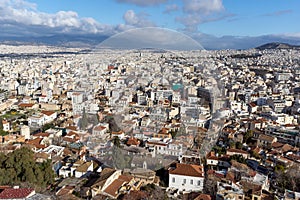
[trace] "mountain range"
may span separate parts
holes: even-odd
[[[300,37],[293,37],[273,35],[269,35],[253,37],[244,36],[246,37],[229,36],[217,37],[212,35],[202,34],[200,35],[195,35],[189,36],[194,40],[200,43],[205,49],[209,50],[232,49],[249,49],[254,48],[261,49],[274,49],[285,48],[300,49]],[[0,43],[5,44],[15,45],[30,44],[42,44],[59,46],[72,47],[85,47],[92,48],[100,44],[110,38],[112,37],[108,35],[100,35],[94,34],[84,35],[58,34],[60,35],[40,36],[32,37],[28,36],[18,37],[0,36]],[[136,42],[144,40],[143,38],[136,38]]]

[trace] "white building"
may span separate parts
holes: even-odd
[[[201,191],[203,190],[204,178],[204,171],[202,166],[189,164],[178,163],[176,167],[176,169],[170,170],[169,175],[169,188],[173,189],[177,189],[180,191]]]
[[[25,137],[25,141],[27,139],[30,139],[30,130],[29,126],[23,125],[22,124],[20,131],[21,135]]]
[[[3,127],[3,131],[9,131],[10,129],[10,123],[5,119],[2,120]]]

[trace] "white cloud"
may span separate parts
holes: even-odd
[[[115,0],[118,2],[123,3],[127,3],[134,4],[140,6],[151,6],[158,5],[164,3],[165,3],[169,0]]]
[[[80,18],[76,12],[72,11],[60,11],[56,13],[47,13],[38,11],[36,5],[23,0],[0,0],[0,20],[1,26],[8,26],[19,28],[20,26],[24,28],[29,27],[27,28],[39,27],[38,30],[45,29],[50,29],[56,32],[71,32],[75,30],[87,33],[100,33],[106,31],[105,28],[111,29],[111,27],[101,24],[91,18]]]
[[[184,25],[184,30],[190,32],[195,32],[198,30],[198,26],[201,24],[214,21],[222,20],[226,18],[234,16],[233,14],[227,13],[226,14],[225,9],[223,5],[222,0],[183,0],[183,15],[176,17],[175,21],[179,22]]]
[[[184,4],[183,10],[186,12],[190,13],[191,12],[197,12],[195,13],[201,12],[205,14],[209,14],[209,13],[222,11],[224,8],[222,2],[222,0],[183,0]]]
[[[270,17],[275,16],[279,16],[283,15],[290,14],[294,11],[290,9],[288,10],[279,10],[274,12],[268,13],[267,13],[261,16],[266,16]]]
[[[165,13],[170,13],[176,11],[180,10],[179,9],[179,6],[176,4],[169,4],[171,5],[166,5],[164,12]]]
[[[123,16],[124,22],[125,20],[126,25],[129,25],[135,27],[144,27],[155,26],[153,22],[152,22],[147,19],[146,20],[147,14],[143,13],[136,14],[133,10],[127,10]]]

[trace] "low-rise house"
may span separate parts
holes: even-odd
[[[93,197],[99,194],[102,194],[102,191],[116,179],[121,175],[121,170],[117,170],[109,168],[105,168],[101,171],[100,176],[90,187],[91,187],[92,198]]]
[[[91,162],[86,162],[79,166],[75,169],[75,177],[78,178],[83,177],[81,176],[89,175],[87,174],[93,171],[93,167],[94,167],[92,160]]]
[[[54,121],[57,117],[57,113],[53,111],[45,111],[45,110],[40,112],[43,114],[44,118],[44,123],[50,123]]]
[[[128,146],[136,146],[136,147],[140,145],[140,141],[136,138],[132,137],[131,138],[130,137],[126,143]]]
[[[148,169],[139,168],[135,168],[132,170],[128,169],[124,169],[123,173],[125,174],[123,175],[128,175],[132,176],[135,180],[137,182],[141,182],[142,185],[153,184],[151,183],[158,184],[158,183],[154,182],[159,179],[156,179],[156,175],[155,171]]]
[[[80,142],[80,137],[76,132],[72,131],[71,131],[67,133],[68,134],[64,136],[62,140],[63,140],[63,143],[69,145],[67,144],[76,143]]]
[[[120,139],[124,139],[125,137],[125,133],[121,130],[117,132],[112,131],[114,132],[111,132],[111,136],[112,138],[117,137]]]
[[[257,146],[271,147],[272,143],[276,142],[277,140],[277,138],[276,137],[268,136],[270,135],[260,134],[258,137],[257,142]]]
[[[31,116],[28,119],[28,124],[29,126],[33,126],[37,127],[42,126],[46,123],[45,120],[44,115],[42,114],[35,114]]]
[[[21,109],[29,109],[33,110],[34,109],[38,109],[39,105],[38,107],[38,104],[28,103],[21,103],[17,106]]]
[[[2,122],[3,127],[3,131],[10,131],[10,122],[5,119],[3,119]]]
[[[36,139],[31,139],[27,141],[26,140],[26,144],[30,146],[34,152],[40,152],[38,151],[42,150],[47,147],[44,143],[43,145],[42,142],[43,138],[34,138]]]
[[[231,182],[232,183],[217,182],[217,191],[216,200],[233,199],[231,200],[236,199],[243,200],[244,198],[244,193],[241,187],[236,184]]]
[[[32,188],[5,188],[4,190],[0,192],[0,199],[26,199],[31,197],[35,195],[35,190]]]
[[[157,133],[153,134],[153,138],[157,138],[161,139],[168,138],[172,139],[172,136],[170,131],[169,128],[163,128]]]
[[[179,191],[201,191],[203,190],[204,180],[204,171],[203,167],[199,165],[187,164],[178,163],[175,169],[170,169],[169,172],[169,188],[181,190]]]
[[[231,149],[227,149],[226,154],[226,155],[231,156],[236,155],[240,155],[244,157],[246,159],[250,157],[250,154],[246,151],[238,149],[234,149],[230,148]]]
[[[93,135],[98,136],[103,136],[107,133],[109,129],[107,127],[100,125],[98,125],[94,127],[92,131]]]
[[[103,193],[114,199],[117,199],[120,194],[124,194],[130,192],[128,191],[133,190],[133,183],[135,182],[133,176],[121,175],[116,179],[109,185],[103,190]]]
[[[231,167],[229,160],[231,159],[227,156],[216,156],[214,152],[209,152],[206,157],[206,162],[208,167],[211,169],[219,170],[224,169],[230,168],[230,165]]]

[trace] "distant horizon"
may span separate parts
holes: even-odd
[[[81,38],[83,42],[94,43],[93,38],[102,37],[109,37],[115,34],[128,30],[136,28],[154,27],[165,28],[183,33],[199,42],[207,49],[246,49],[251,48],[271,42],[282,42],[300,46],[300,27],[295,25],[300,17],[300,2],[296,0],[292,0],[287,3],[283,0],[274,1],[270,0],[261,1],[257,0],[236,1],[228,0],[117,0],[89,1],[79,0],[71,4],[66,0],[41,1],[35,0],[0,0],[0,7],[1,11],[0,22],[0,41],[12,40],[30,42],[43,42],[41,38],[54,38],[65,37],[66,42],[77,42],[72,37]],[[64,43],[63,39],[56,42]],[[49,41],[50,44],[55,41]]]
[[[91,48],[108,39],[113,36],[83,34],[79,35],[58,34],[56,35],[47,36],[31,37],[27,36],[9,37],[0,37],[0,44],[9,45],[48,45],[52,46],[75,47],[84,47]],[[200,44],[207,50],[224,50],[228,49],[237,50],[244,50],[256,48],[263,45],[271,43],[275,43],[286,44],[293,46],[300,46],[300,41],[297,39],[272,36],[264,36],[252,38],[253,37],[247,37],[243,38],[241,37],[227,36],[227,38],[221,37],[212,37],[204,38],[202,43],[200,39]]]

